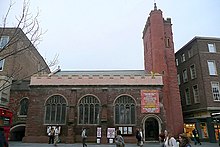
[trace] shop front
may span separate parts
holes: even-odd
[[[208,117],[210,118],[199,118],[193,119],[190,121],[184,123],[184,133],[186,133],[186,135],[192,139],[193,137],[192,132],[195,128],[197,129],[199,133],[199,137],[201,141],[205,141],[214,143],[218,141],[218,132],[220,132],[220,124],[215,123],[212,118]]]

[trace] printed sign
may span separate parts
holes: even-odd
[[[141,113],[160,113],[159,102],[159,94],[158,90],[141,90]]]
[[[100,138],[101,138],[101,127],[98,127],[97,130],[97,137]]]
[[[107,131],[107,138],[115,138],[115,128],[108,128]]]
[[[56,128],[56,126],[47,126],[47,135],[53,127],[54,131]],[[60,135],[61,130],[61,126],[58,126],[58,132]]]

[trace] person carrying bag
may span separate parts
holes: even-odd
[[[121,135],[121,131],[119,130],[118,129],[117,135],[115,139],[115,141],[116,147],[125,147],[125,144],[124,139]]]

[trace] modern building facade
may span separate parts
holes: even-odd
[[[214,119],[211,114],[220,113],[220,100],[219,85],[220,79],[219,75],[220,71],[219,69],[220,65],[220,38],[204,37],[195,37],[185,45],[181,49],[175,53],[176,60],[176,64],[178,71],[178,80],[181,97],[184,120],[184,129],[188,136],[192,136],[192,131],[195,127],[199,130],[200,138],[211,142],[215,142],[218,140],[219,124],[219,119]]]
[[[115,129],[121,130],[126,142],[132,143],[136,142],[135,135],[136,128],[142,128],[144,136],[144,141],[158,141],[160,133],[166,129],[170,131],[175,135],[183,132],[183,124],[182,111],[177,80],[177,75],[173,45],[173,41],[171,25],[171,19],[165,20],[162,15],[162,11],[157,9],[156,4],[147,20],[143,33],[144,54],[145,62],[145,69],[141,70],[130,70],[78,71],[65,71],[57,70],[56,72],[48,74],[38,74],[31,77],[30,86],[23,85],[17,86],[24,90],[14,91],[14,96],[28,98],[28,109],[25,116],[22,111],[21,114],[27,119],[25,124],[18,124],[25,127],[25,136],[21,139],[25,142],[48,142],[47,131],[50,126],[60,126],[60,135],[62,142],[68,143],[81,142],[81,131],[85,126],[88,130],[88,141],[91,142],[111,143],[115,136]],[[21,104],[27,101],[19,101]],[[19,110],[27,110],[26,108]]]

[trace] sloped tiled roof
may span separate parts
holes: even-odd
[[[93,70],[95,71],[59,71],[56,73],[48,75],[36,75],[31,77],[31,81],[30,85],[32,86],[41,85],[74,85],[72,86],[81,85],[131,85],[129,86],[136,85],[163,85],[162,79],[162,75],[156,74],[153,78],[151,74],[147,74],[144,70],[103,70],[97,71]]]

